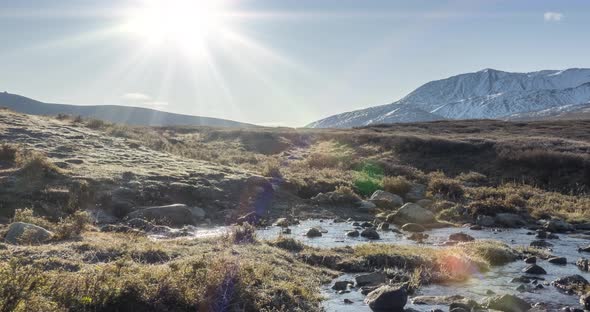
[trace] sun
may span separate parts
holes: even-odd
[[[199,49],[203,49],[207,42],[221,32],[225,26],[226,10],[224,1],[210,0],[142,0],[137,7],[129,10],[124,27],[126,31],[138,36],[147,43],[161,45],[173,45],[181,48],[187,52],[194,52]]]

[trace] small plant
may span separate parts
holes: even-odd
[[[462,198],[464,194],[464,190],[462,185],[458,181],[448,178],[436,177],[431,179],[428,185],[428,190],[434,195],[440,194],[446,198],[452,200],[457,200]]]
[[[25,177],[28,183],[34,183],[51,174],[59,173],[61,171],[54,164],[50,162],[45,155],[39,152],[30,150],[19,150],[15,158],[15,164],[20,168],[20,172],[23,177]]]
[[[335,188],[334,192],[352,197],[357,197],[356,193],[354,191],[351,187],[343,185],[340,185]]]
[[[366,197],[371,196],[375,191],[380,190],[382,186],[379,180],[363,174],[359,174],[354,180],[353,183],[358,193]]]
[[[55,236],[56,239],[60,240],[73,238],[79,236],[90,222],[90,218],[88,213],[81,211],[77,211],[64,219],[60,219],[60,221],[54,226]]]
[[[264,164],[262,169],[262,173],[264,176],[271,177],[280,177],[282,176],[280,168],[280,165],[279,161],[273,158],[269,158]]]
[[[402,177],[387,177],[382,178],[382,185],[384,190],[388,192],[402,196],[409,192],[412,186],[412,185],[406,178]]]
[[[477,172],[471,171],[467,173],[462,173],[455,178],[460,181],[467,183],[480,184],[484,184],[487,180],[487,176]]]
[[[35,215],[32,209],[28,208],[22,209],[16,209],[14,213],[13,222],[21,222],[33,224],[44,228],[49,229],[53,227],[52,223],[46,219],[42,217],[36,216]]]
[[[229,243],[237,244],[245,244],[252,243],[256,242],[256,227],[247,223],[243,223],[245,224],[239,226],[235,226],[230,232],[228,236]]]
[[[272,245],[282,249],[294,252],[298,252],[302,251],[305,247],[301,242],[291,238],[280,237],[270,243]]]
[[[90,119],[86,121],[86,125],[88,128],[95,129],[101,129],[107,126],[107,124],[105,121],[98,119]]]
[[[18,149],[15,145],[3,143],[0,147],[0,162],[14,163],[15,162]]]

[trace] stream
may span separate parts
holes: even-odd
[[[555,265],[539,258],[536,263],[546,270],[548,274],[540,276],[546,280],[538,282],[545,287],[539,290],[532,287],[521,293],[516,289],[521,283],[510,283],[511,279],[525,275],[521,270],[527,266],[521,259],[503,266],[492,267],[489,272],[473,276],[467,281],[461,283],[429,285],[421,287],[414,296],[420,295],[439,296],[460,295],[481,302],[486,296],[486,292],[490,290],[497,294],[514,294],[526,300],[532,304],[539,302],[546,303],[548,308],[555,309],[567,306],[574,307],[580,307],[579,296],[565,294],[549,284],[553,280],[568,275],[579,274],[590,281],[590,276],[589,272],[583,272],[574,264],[579,257],[588,256],[578,252],[578,247],[587,246],[590,242],[590,236],[575,234],[558,234],[559,239],[547,240],[554,245],[551,249],[553,255],[567,258],[568,265]],[[355,229],[349,222],[335,223],[330,221],[309,220],[303,221],[298,225],[291,226],[292,234],[280,234],[281,228],[275,226],[259,230],[258,237],[262,239],[274,239],[281,235],[294,238],[307,245],[322,248],[341,247],[373,242],[380,243],[393,243],[403,245],[417,245],[418,243],[392,231],[378,231],[382,239],[373,241],[360,237],[355,238],[346,236],[344,232]],[[504,229],[500,230],[486,229],[476,231],[468,228],[441,228],[425,232],[430,236],[421,244],[441,248],[446,248],[439,245],[448,240],[448,235],[462,231],[477,239],[489,239],[501,241],[514,247],[519,246],[529,246],[530,242],[536,239],[534,235],[527,235],[528,229]],[[323,304],[326,311],[371,311],[363,301],[365,296],[353,288],[350,293],[340,294],[330,288],[334,282],[340,280],[353,280],[357,274],[344,274],[321,289],[326,299]],[[421,311],[430,311],[436,308],[446,310],[449,306],[427,305],[413,304],[410,298],[406,307]],[[312,227],[319,227],[328,231],[320,237],[310,238],[305,236],[305,232]],[[344,298],[351,300],[353,304],[344,304]]]

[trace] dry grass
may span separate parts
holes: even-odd
[[[406,194],[411,188],[411,184],[406,178],[402,177],[384,177],[381,183],[384,190],[402,196]]]
[[[86,228],[91,222],[87,212],[78,211],[71,214],[66,217],[61,219],[57,222],[52,222],[43,217],[35,215],[32,209],[16,209],[14,213],[13,222],[21,222],[33,224],[44,228],[51,231],[56,235],[52,236],[54,240],[64,240],[78,237]]]
[[[315,268],[297,261],[290,252],[255,241],[235,245],[229,240],[175,240],[159,243],[140,236],[86,232],[81,242],[70,242],[47,246],[20,247],[20,254],[59,255],[59,258],[36,257],[29,260],[22,256],[1,251],[2,256],[10,259],[0,263],[0,311],[93,311],[134,310],[151,311],[174,310],[213,311],[319,311],[319,287],[321,283],[329,281],[332,275],[328,270]]]

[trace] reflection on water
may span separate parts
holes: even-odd
[[[560,277],[575,274],[579,274],[590,280],[590,274],[581,271],[576,267],[575,262],[582,255],[577,252],[578,247],[588,245],[588,239],[575,235],[568,235],[562,234],[559,239],[549,240],[553,244],[552,251],[554,255],[566,257],[569,263],[565,266],[555,265],[539,259],[538,264],[544,268],[548,274],[541,276],[546,280],[541,282],[545,288],[535,290],[531,284],[530,289],[521,293],[515,289],[521,284],[509,282],[511,279],[522,275],[521,270],[527,265],[522,261],[516,261],[504,266],[495,267],[489,272],[475,276],[463,283],[446,285],[431,285],[422,287],[417,295],[441,296],[446,295],[460,295],[480,302],[486,295],[486,291],[492,291],[497,294],[515,294],[531,303],[542,302],[550,304],[554,307],[571,306],[579,306],[579,296],[563,294],[548,283]],[[334,223],[330,221],[310,220],[291,227],[292,234],[286,235],[295,238],[308,245],[321,248],[327,248],[347,246],[370,242],[369,240],[361,237],[354,238],[345,236],[345,232],[355,228],[349,223]],[[447,240],[450,234],[462,231],[478,239],[490,239],[499,240],[514,246],[528,246],[531,241],[535,240],[534,235],[525,235],[529,231],[525,229],[519,229],[496,231],[489,229],[474,231],[467,228],[444,228],[427,231],[430,237],[423,243],[435,246]],[[365,296],[356,291],[345,294],[338,294],[331,289],[331,285],[325,285],[322,290],[327,299],[324,304],[326,311],[371,311],[363,302]],[[406,239],[403,235],[389,231],[379,233],[382,239],[372,242],[417,245],[415,241]],[[264,239],[274,239],[281,235],[279,227],[272,227],[258,231],[258,237]],[[308,228],[318,226],[328,231],[321,237],[309,238],[304,235]],[[446,309],[446,306],[414,305],[409,302],[407,306],[420,311],[429,311],[436,308]],[[354,275],[346,274],[335,280],[354,280]],[[350,304],[342,303],[345,298],[349,299],[354,302]]]

